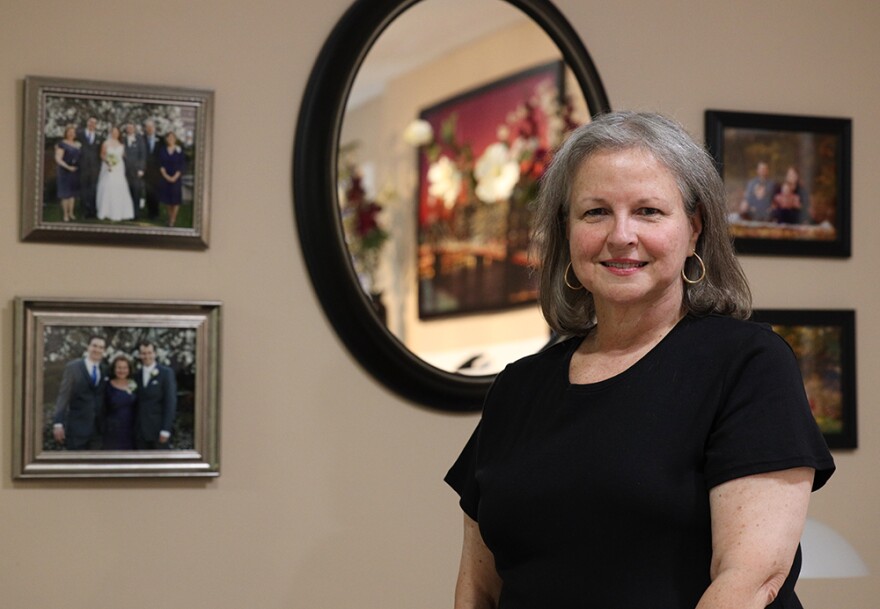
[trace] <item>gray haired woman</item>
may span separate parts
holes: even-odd
[[[574,607],[687,609],[801,607],[793,590],[800,564],[799,541],[811,491],[824,485],[835,465],[811,414],[796,361],[788,345],[768,327],[750,322],[751,294],[728,237],[723,186],[710,157],[676,122],[657,114],[620,112],[603,115],[574,131],[556,155],[543,179],[536,212],[536,237],[540,253],[540,301],[547,323],[565,339],[544,351],[509,365],[497,378],[486,399],[481,422],[445,480],[459,493],[464,514],[464,543],[456,593],[456,608]]]

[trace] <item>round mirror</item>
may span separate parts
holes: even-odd
[[[550,2],[538,0],[358,0],[340,20],[320,53],[306,90],[298,122],[294,156],[294,202],[301,245],[315,290],[335,330],[358,361],[390,389],[423,405],[454,411],[477,410],[493,377],[507,362],[535,351],[548,341],[549,332],[536,303],[536,287],[529,248],[529,208],[541,171],[568,129],[610,108],[600,81],[582,42]]]

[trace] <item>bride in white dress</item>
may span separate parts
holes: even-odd
[[[115,221],[134,219],[134,207],[125,174],[124,147],[120,140],[120,130],[114,126],[111,130],[110,135],[102,145],[101,150],[102,163],[97,183],[97,219],[107,219]]]

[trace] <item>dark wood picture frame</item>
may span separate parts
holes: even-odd
[[[709,110],[705,111],[705,135],[708,149],[714,158],[727,190],[730,227],[737,252],[748,254],[836,257],[851,257],[851,171],[852,119]]]
[[[418,216],[417,220],[418,266],[418,319],[426,320],[482,312],[501,311],[535,303],[537,299],[537,280],[529,261],[531,213],[529,204],[534,193],[518,186],[506,200],[488,203],[479,200],[470,176],[462,175],[461,194],[451,208],[429,194],[429,159],[423,149],[418,156]],[[454,143],[445,142],[439,147],[440,158],[453,158],[456,164],[478,159],[488,146],[499,142],[498,130],[509,125],[514,132],[518,124],[510,124],[510,116],[522,109],[528,109],[529,116],[518,120],[533,130],[536,141],[547,141],[550,119],[534,101],[541,88],[549,84],[554,87],[560,110],[565,106],[565,65],[563,61],[553,61],[534,66],[459,93],[420,111],[419,118],[432,125],[436,141],[451,135]]]
[[[753,320],[769,324],[789,343],[798,359],[811,408],[829,447],[837,449],[857,449],[855,310],[814,310],[758,309],[753,312]]]

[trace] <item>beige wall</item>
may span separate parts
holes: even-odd
[[[457,561],[461,513],[440,479],[475,423],[475,418],[442,415],[407,404],[373,382],[347,354],[324,319],[307,280],[295,235],[289,174],[296,111],[310,68],[325,36],[349,2],[231,1],[96,0],[87,6],[65,2],[0,0],[0,351],[0,605],[22,609],[120,607],[139,609],[163,603],[184,607],[449,608]],[[853,117],[854,256],[848,260],[745,257],[758,307],[845,307],[858,309],[860,450],[836,453],[840,471],[814,499],[812,514],[850,538],[875,575],[857,580],[801,582],[800,589],[807,608],[872,609],[880,592],[880,529],[876,522],[880,483],[877,475],[880,379],[874,368],[880,349],[880,297],[877,279],[880,167],[880,80],[878,74],[880,4],[865,1],[745,0],[741,2],[560,0],[556,3],[586,40],[615,108],[657,109],[677,116],[699,136],[705,107]],[[210,482],[168,481],[12,483],[9,473],[12,410],[12,300],[16,295],[220,299],[224,300],[222,477]],[[212,88],[216,91],[212,247],[205,252],[20,243],[18,239],[22,78],[28,74]],[[143,286],[133,266],[146,258],[163,269],[161,282]]]

